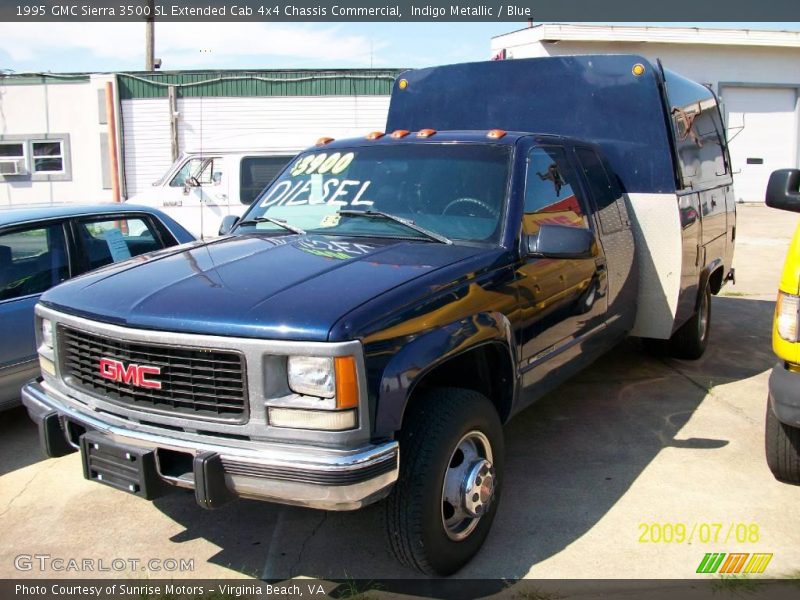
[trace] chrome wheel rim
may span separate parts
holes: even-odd
[[[483,515],[487,512],[494,498],[496,479],[491,446],[488,439],[482,432],[474,430],[463,436],[456,446],[448,463],[443,482],[441,508],[442,523],[449,538],[455,541],[460,541],[466,538],[474,531]]]

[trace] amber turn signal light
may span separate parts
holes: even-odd
[[[353,408],[357,407],[359,403],[358,386],[355,358],[352,356],[344,356],[340,357],[335,357],[334,361],[336,388],[336,409],[342,409]]]

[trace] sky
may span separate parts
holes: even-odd
[[[162,70],[196,69],[345,68],[354,67],[399,68],[489,59],[491,37],[526,27],[525,23],[293,23],[190,23],[156,22],[156,56],[162,59]],[[0,22],[0,72],[86,72],[137,71],[144,69],[144,47],[145,25],[141,23],[16,23]],[[800,23],[648,23],[652,25],[669,25],[765,29],[800,30]]]

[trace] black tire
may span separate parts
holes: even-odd
[[[659,357],[668,356],[681,359],[694,360],[701,358],[707,346],[711,323],[711,293],[709,285],[705,283],[698,301],[697,307],[691,318],[685,323],[667,340],[644,338],[642,340],[645,349],[652,354]]]
[[[409,407],[400,436],[400,474],[394,489],[385,504],[385,524],[390,547],[398,560],[405,565],[429,575],[449,575],[459,570],[478,552],[488,534],[498,506],[503,478],[503,439],[502,426],[496,410],[487,398],[474,391],[452,388],[437,388],[421,392]],[[466,538],[457,541],[451,538],[453,530],[445,527],[445,511],[450,505],[444,503],[445,474],[454,474],[455,452],[465,438],[476,435],[476,431],[488,441],[494,469],[494,493],[488,508],[476,519],[462,521],[470,524],[465,530]]]
[[[673,335],[669,341],[669,354],[675,358],[691,360],[699,359],[704,353],[707,346],[711,323],[711,292],[710,287],[706,281],[698,299],[697,308],[692,317],[679,329]]]
[[[768,398],[765,434],[765,446],[767,463],[775,478],[780,481],[791,484],[800,485],[800,429],[785,424],[778,420],[772,409],[771,403]]]

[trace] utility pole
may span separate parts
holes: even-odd
[[[145,46],[145,71],[153,71],[155,68],[155,59],[154,55],[155,45],[154,28],[155,6],[155,0],[148,0],[147,5],[149,10],[146,19]]]

